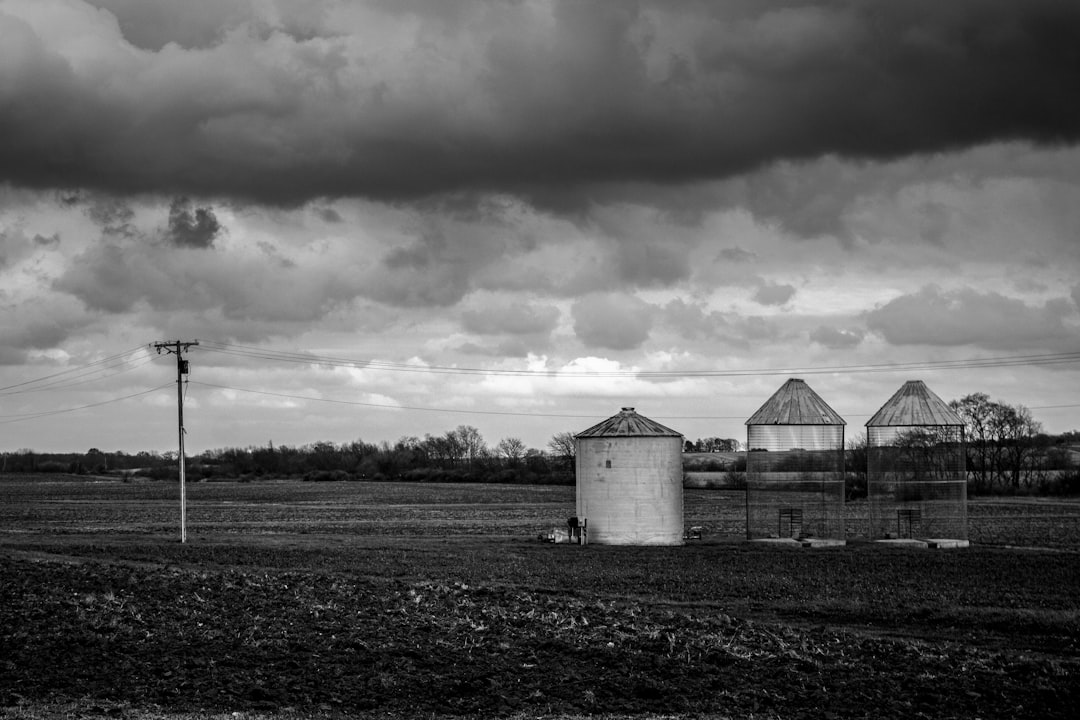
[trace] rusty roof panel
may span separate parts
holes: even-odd
[[[830,406],[801,379],[791,378],[755,413],[746,421],[745,425],[844,425],[847,423]]]
[[[865,425],[869,427],[908,426],[963,426],[964,422],[949,406],[928,388],[923,381],[916,380],[906,382]]]
[[[577,434],[575,438],[610,437],[682,437],[682,434],[675,431],[635,412],[633,407],[624,407],[618,414]]]

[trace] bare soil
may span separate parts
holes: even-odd
[[[1071,718],[1080,716],[1080,555],[1073,551],[980,546],[944,552],[854,544],[812,551],[744,543],[717,532],[684,547],[651,548],[555,545],[538,542],[536,533],[572,514],[573,489],[304,483],[198,485],[189,489],[189,543],[177,542],[173,486],[58,480],[53,483],[0,482],[0,717],[233,717],[227,713],[280,717],[478,717]],[[688,496],[687,515],[728,524],[725,495]]]

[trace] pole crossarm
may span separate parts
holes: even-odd
[[[186,482],[184,440],[183,399],[183,387],[184,377],[189,371],[188,361],[183,359],[183,353],[192,347],[199,345],[198,340],[190,341],[157,341],[152,345],[160,355],[163,351],[177,357],[178,420],[178,437],[179,449],[178,453],[180,494],[180,523],[181,543],[185,543],[187,538],[186,527]]]

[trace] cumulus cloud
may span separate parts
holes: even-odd
[[[73,299],[60,296],[52,296],[44,300],[37,298],[30,301],[16,302],[6,302],[0,294],[0,335],[5,339],[0,345],[0,365],[19,364],[26,361],[29,351],[58,347],[71,336],[89,325],[91,320]]]
[[[395,248],[388,252],[379,263],[363,276],[360,292],[367,297],[378,302],[403,307],[445,307],[457,304],[472,288],[472,268],[465,260],[462,247],[452,246],[441,233],[433,233],[417,239],[408,245]]]
[[[571,309],[575,332],[579,340],[587,346],[615,350],[629,350],[639,347],[648,339],[653,323],[654,307],[633,295],[619,294],[598,294],[583,298],[574,303]]]
[[[316,197],[353,195],[392,199],[497,190],[555,202],[560,195],[582,201],[594,188],[611,183],[680,184],[727,177],[779,161],[821,157],[887,158],[962,148],[1001,139],[1053,143],[1080,139],[1075,40],[1080,34],[1080,7],[1070,0],[915,1],[700,3],[549,0],[530,4],[458,0],[421,4],[312,2],[295,11],[280,3],[146,3],[129,0],[8,0],[0,13],[0,101],[10,109],[0,120],[0,179],[30,187],[79,187],[297,204]],[[836,203],[825,196],[792,221],[805,231],[826,226]]]
[[[1064,320],[1070,313],[1069,303],[1063,299],[1049,301],[1041,306],[1033,306],[993,291],[983,292],[968,288],[948,291],[932,285],[911,294],[901,296],[867,313],[866,322],[869,329],[880,334],[892,345],[925,345],[948,346],[971,345],[994,350],[1057,349],[1075,344],[1076,329],[1070,331]]]
[[[757,257],[755,253],[736,246],[734,247],[723,248],[718,254],[718,258],[729,262],[738,263],[746,263],[754,261]]]
[[[54,232],[48,235],[37,233],[30,237],[24,228],[17,225],[5,228],[0,224],[0,271],[15,266],[33,257],[35,253],[53,251],[61,245],[61,238],[59,232]],[[4,219],[0,215],[0,222]]]
[[[862,342],[864,335],[862,331],[836,328],[831,326],[821,325],[810,333],[810,340],[828,348],[840,350],[853,348]]]
[[[781,284],[769,282],[762,282],[753,297],[754,301],[763,305],[774,305],[778,306],[783,305],[789,301],[796,293],[796,289],[792,286],[788,284]]]
[[[232,323],[279,322],[283,328],[327,317],[335,308],[356,298],[358,291],[333,258],[311,255],[303,257],[301,264],[269,262],[259,247],[249,252],[220,253],[147,241],[143,236],[127,241],[108,239],[90,246],[74,259],[52,283],[52,288],[79,299],[90,310],[111,315],[128,314],[183,313],[221,318]]]
[[[663,308],[663,326],[674,329],[683,339],[692,340],[715,338],[728,326],[728,322],[721,313],[707,310],[703,303],[688,302],[681,298],[676,298],[667,303]]]
[[[467,310],[462,313],[462,326],[468,332],[485,335],[506,334],[513,335],[536,334],[547,334],[553,330],[559,320],[559,312],[556,307],[548,305],[539,305],[518,301],[505,302],[492,299],[481,308]]]

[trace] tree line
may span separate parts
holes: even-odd
[[[1026,492],[1080,494],[1080,473],[1074,460],[1075,452],[1069,446],[1080,441],[1080,433],[1074,431],[1057,436],[1046,435],[1041,423],[1035,420],[1028,408],[992,400],[986,393],[973,393],[948,404],[965,422],[966,465],[971,489],[976,494]]]
[[[186,458],[185,473],[190,479],[221,479],[300,478],[312,481],[348,480],[448,482],[498,482],[544,484],[574,484],[575,445],[572,432],[554,434],[544,450],[528,447],[519,437],[504,437],[490,447],[476,427],[462,425],[443,434],[403,437],[395,442],[372,443],[361,440],[346,443],[318,442],[300,446],[274,445],[211,449]],[[29,449],[0,454],[0,472],[142,475],[161,479],[175,478],[179,475],[176,452],[127,454],[122,452],[103,452],[94,447],[86,453],[37,453]]]
[[[440,435],[409,436],[390,442],[371,443],[361,440],[345,443],[318,442],[300,446],[275,445],[212,449],[186,459],[186,470],[192,479],[252,479],[276,477],[316,480],[395,480],[437,482],[491,482],[553,484],[574,484],[575,440],[572,432],[559,432],[552,436],[543,449],[529,447],[519,438],[509,436],[489,445],[476,427],[461,425]],[[1080,469],[1077,462],[1080,431],[1048,436],[1026,407],[993,400],[985,393],[974,393],[948,403],[965,422],[966,466],[971,494],[1035,493],[1080,495]],[[94,447],[85,453],[37,453],[28,448],[0,454],[0,472],[17,473],[136,474],[165,479],[178,476],[176,452],[104,452]],[[727,471],[726,487],[745,487],[745,453],[731,457],[742,446],[738,440],[709,437],[683,442],[686,453],[717,453],[716,460],[697,459],[694,471]],[[866,496],[866,436],[849,439],[845,451],[848,495],[851,499]]]

